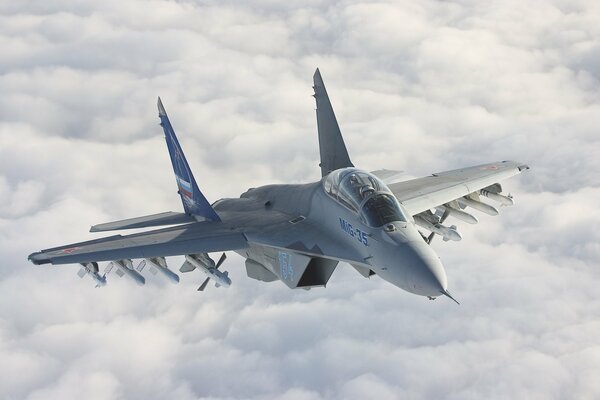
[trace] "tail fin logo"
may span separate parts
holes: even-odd
[[[175,163],[177,171],[176,172],[176,179],[180,193],[182,197],[188,204],[193,205],[194,201],[193,188],[191,183],[190,174],[186,167],[184,160],[185,160],[179,147],[180,146],[175,145]]]
[[[177,180],[180,192],[185,196],[193,200],[193,194],[191,186],[192,185],[188,182],[177,176]]]

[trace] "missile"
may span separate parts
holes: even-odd
[[[495,216],[499,214],[498,210],[494,207],[482,202],[472,199],[468,197],[463,197],[459,199],[458,198],[458,202],[465,206],[469,206],[477,210],[492,216]]]
[[[106,277],[106,273],[100,277],[98,265],[96,262],[91,262],[89,263],[81,263],[81,267],[82,266],[78,272],[78,276],[81,278],[87,274],[96,282],[96,287],[101,287],[105,286],[107,282]]]
[[[198,254],[190,255],[190,257],[198,261],[203,264],[206,268],[215,268],[216,266],[214,260],[206,253],[200,253]],[[186,258],[187,260],[187,255]]]
[[[414,217],[414,219],[416,224],[430,231],[443,237],[444,241],[452,240],[453,241],[459,241],[463,238],[457,230],[456,231],[456,226],[447,227],[439,223],[433,223],[426,219],[418,215]]]
[[[123,259],[125,260],[120,260],[112,261],[107,269],[110,272],[114,266],[118,267],[116,273],[121,277],[124,275],[126,275],[131,279],[135,281],[139,286],[145,285],[145,278],[138,272],[134,270],[132,262],[128,259]]]
[[[478,219],[474,216],[473,215],[461,210],[454,208],[450,206],[445,205],[440,207],[448,211],[449,215],[454,217],[464,222],[471,224],[476,224],[478,223]]]
[[[164,257],[158,257],[156,258],[146,258],[145,260],[157,271],[158,271],[173,284],[178,284],[180,280],[179,276],[169,269],[167,265],[166,261]]]
[[[222,272],[218,270],[218,269],[225,259],[225,253],[216,265],[212,259],[205,253],[199,253],[201,254],[185,255],[186,263],[187,263],[207,275],[207,279],[203,283],[198,290],[200,291],[204,289],[209,279],[215,280],[215,286],[218,287],[220,286],[227,287],[231,286],[231,280],[228,276],[228,271]]]
[[[483,189],[481,191],[480,189],[480,194],[497,202],[505,206],[510,206],[514,205],[514,201],[512,197],[505,196],[498,193],[493,192]]]

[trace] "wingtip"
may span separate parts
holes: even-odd
[[[159,116],[166,116],[166,112],[162,103],[160,96],[159,95],[157,102],[158,109],[159,113]]]
[[[35,265],[39,265],[51,263],[51,260],[42,252],[37,252],[33,253],[28,256],[28,260],[31,262]]]

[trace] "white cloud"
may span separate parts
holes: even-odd
[[[0,393],[2,398],[154,398],[203,399],[470,398],[594,398],[599,391],[600,336],[597,265],[600,258],[599,156],[599,6],[591,1],[496,2],[485,5],[475,2],[255,2],[251,4],[128,0],[99,2],[13,2],[0,5],[0,199]],[[339,265],[326,290],[291,291],[278,283],[266,284],[247,279],[241,258],[232,254],[226,262],[235,284],[228,290],[195,291],[201,276],[190,273],[176,287],[149,276],[143,289],[115,276],[106,288],[94,290],[92,280],[76,278],[77,266],[36,267],[25,261],[28,253],[42,248],[97,237],[86,232],[93,223],[180,208],[155,108],[156,96],[161,95],[202,188],[210,199],[237,196],[248,188],[274,182],[306,182],[319,177],[311,75],[320,66],[354,162],[365,169],[394,168],[418,175],[498,159],[517,159],[531,164],[532,170],[503,184],[518,202],[495,218],[482,216],[479,226],[458,225],[465,239],[460,243],[433,242],[447,269],[451,291],[462,303],[460,307],[442,298],[432,302],[408,294],[378,279],[364,280],[347,265]],[[180,257],[169,260],[175,269],[182,261]]]

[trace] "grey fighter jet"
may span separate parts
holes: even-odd
[[[231,282],[227,274],[218,270],[224,257],[216,264],[207,254],[213,252],[234,251],[246,259],[245,264],[248,277],[264,282],[281,281],[290,288],[308,288],[326,285],[340,262],[350,264],[364,277],[375,275],[406,291],[433,299],[441,295],[450,297],[445,270],[439,258],[430,245],[435,235],[454,241],[462,239],[456,227],[443,225],[448,217],[468,223],[479,222],[470,209],[496,216],[499,210],[481,199],[485,197],[502,205],[513,205],[513,197],[504,195],[499,182],[528,169],[527,165],[512,161],[501,161],[433,174],[422,178],[387,184],[395,172],[386,170],[370,172],[355,167],[351,161],[318,68],[314,75],[314,91],[320,152],[321,179],[311,183],[269,185],[249,189],[238,198],[224,198],[210,204],[198,187],[160,98],[158,102],[158,111],[183,205],[183,212],[168,212],[96,225],[90,231],[97,232],[156,227],[162,228],[124,236],[118,235],[43,250],[30,255],[29,260],[36,264],[59,264],[80,263],[100,286],[106,277],[99,275],[97,262],[108,261],[139,284],[144,284],[140,274],[133,269],[132,259],[141,259],[157,268],[174,283],[180,282],[178,276],[168,268],[165,257],[183,255],[186,259],[181,272],[198,269],[221,286],[227,287]]]

